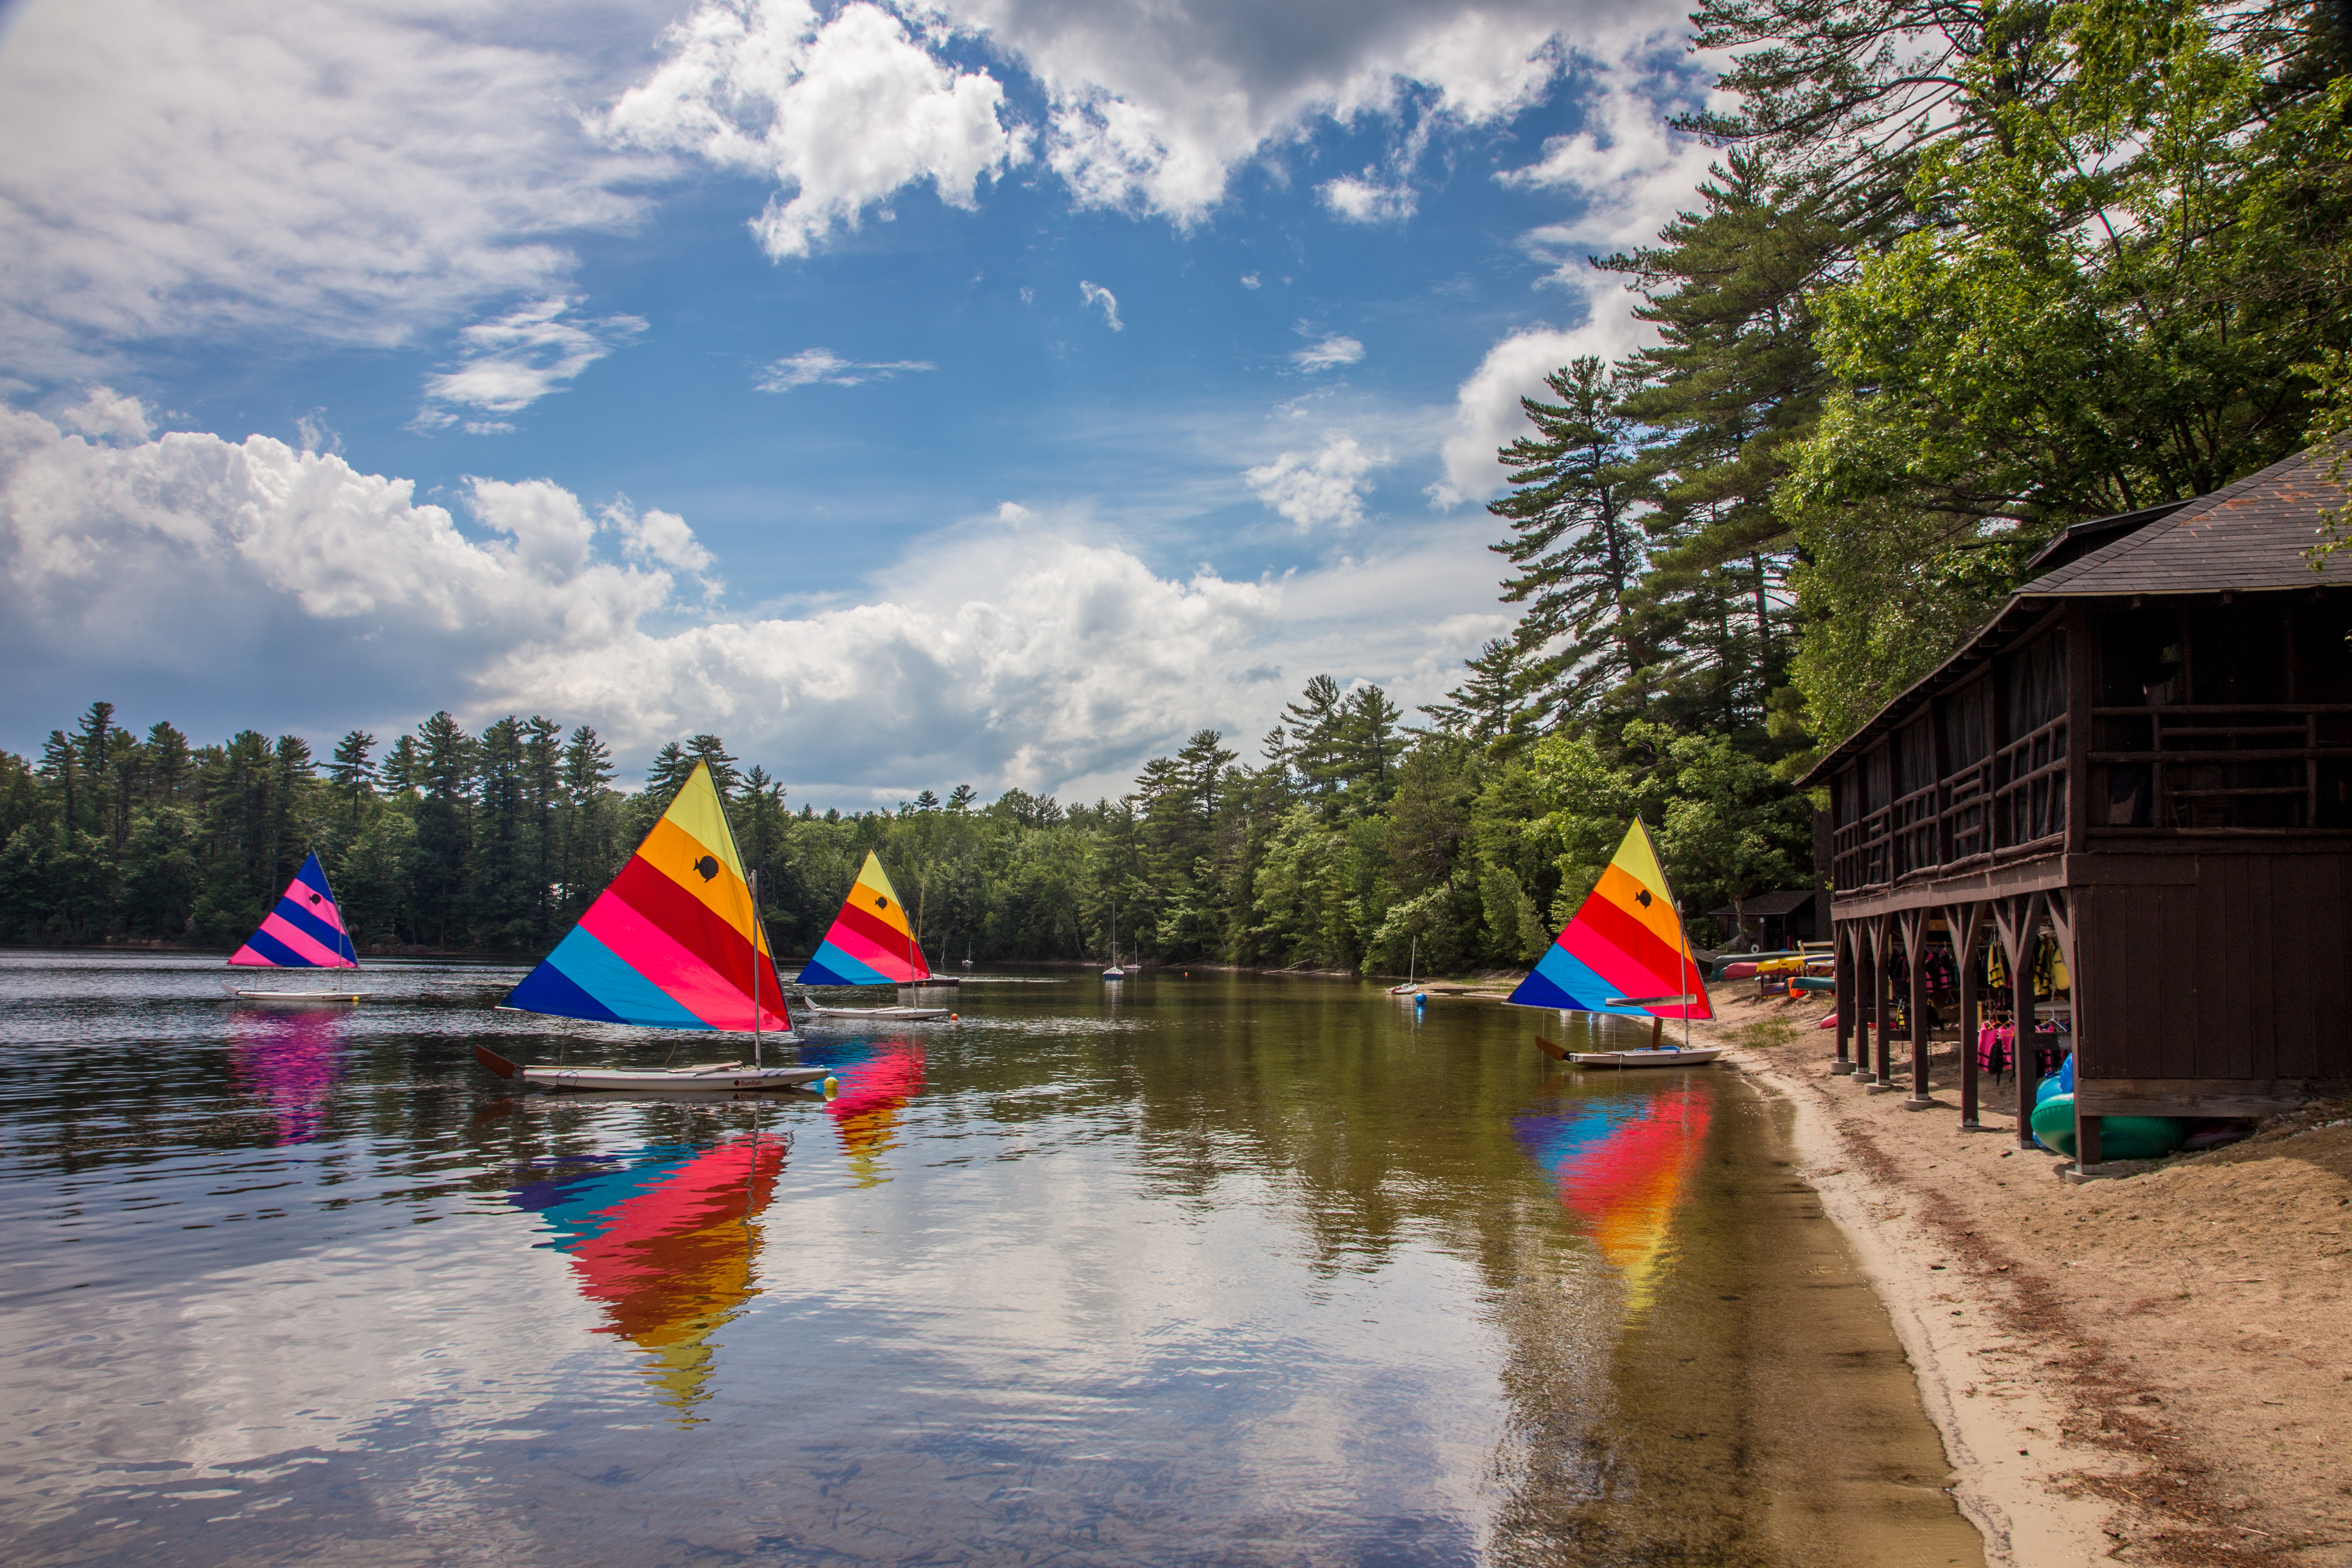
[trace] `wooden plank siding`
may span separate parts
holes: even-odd
[[[2077,962],[2073,973],[2080,1026],[2078,1074],[2085,1082],[2119,1079],[2190,1082],[2284,1083],[2352,1079],[2352,853],[2205,853],[2167,858],[2169,871],[2193,871],[2194,881],[2089,880],[2107,856],[2070,858],[2085,881],[2074,885]]]

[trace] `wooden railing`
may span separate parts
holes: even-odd
[[[1832,881],[1841,892],[1882,886],[1969,862],[2042,852],[2062,840],[2065,826],[2067,723],[2062,716],[1925,788],[1911,792],[1832,831]]]
[[[2309,831],[2352,827],[2352,704],[2200,704],[2168,707],[2103,707],[2093,709],[2098,748],[2090,754],[2095,770],[2092,827],[2095,832],[2229,830]]]

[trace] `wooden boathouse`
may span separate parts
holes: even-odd
[[[2038,1062],[2074,1049],[2078,1164],[2098,1163],[2100,1116],[2252,1117],[2352,1087],[2352,570],[2342,556],[2316,574],[2305,557],[2325,512],[2346,504],[2318,454],[2305,452],[2200,499],[2074,525],[2032,560],[2030,578],[1969,642],[1822,757],[1804,783],[1828,787],[1832,931],[1838,964],[1837,1067],[1881,1089],[1895,1089],[1888,1019],[1903,1015],[1913,1105],[1928,1105],[1929,1025],[1939,1015],[1958,1025],[1962,1125],[1978,1124],[1979,1044],[1988,1015],[2006,1013],[2014,1058],[2020,1144],[2030,1144]],[[2006,978],[1997,989],[1979,983],[1990,947]]]

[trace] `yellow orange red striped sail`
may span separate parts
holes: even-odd
[[[547,959],[509,994],[505,1005],[562,1016],[674,1028],[748,1031],[754,1027],[754,989],[761,1031],[782,1031],[791,1027],[780,985],[720,798],[707,763],[698,762],[667,809],[620,873]]]
[[[1643,823],[1637,817],[1590,895],[1536,967],[1507,1000],[1517,1005],[1633,1016],[1712,1018],[1702,975],[1695,964],[1662,868]],[[1692,995],[1695,1001],[1643,1003],[1631,999],[1675,997]]]
[[[861,870],[826,936],[800,974],[798,983],[809,985],[903,984],[929,979],[931,973],[913,935],[908,915],[876,854],[870,849]]]

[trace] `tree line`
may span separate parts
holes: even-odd
[[[361,950],[536,954],[553,943],[616,873],[698,760],[711,764],[779,953],[813,951],[870,849],[878,851],[912,909],[932,963],[1106,958],[1115,920],[1122,953],[1160,960],[1347,968],[1423,963],[1442,968],[1523,963],[1543,948],[1559,896],[1597,876],[1632,810],[1652,810],[1670,856],[1693,867],[1696,898],[1727,896],[1802,874],[1806,809],[1753,760],[1705,739],[1659,737],[1678,794],[1664,800],[1574,736],[1550,735],[1500,761],[1460,720],[1412,728],[1381,689],[1315,678],[1249,766],[1212,730],[1146,766],[1130,794],[1083,806],[1013,789],[983,805],[969,784],[860,814],[789,808],[783,785],[707,733],[665,745],[638,790],[618,789],[609,750],[590,727],[509,715],[472,733],[444,711],[381,749],[374,735],[351,731],[322,763],[301,737],[246,731],[219,744],[195,745],[166,721],[135,731],[103,700],[50,736],[37,761],[0,752],[0,939],[30,942],[144,942],[231,949],[247,935],[310,852],[320,854]],[[1779,839],[1752,831],[1777,791]]]
[[[2352,434],[2352,13],[2338,0],[1703,0],[1696,41],[1731,60],[1708,109],[1683,121],[1721,153],[1710,178],[1651,244],[1596,260],[1634,291],[1655,342],[1613,363],[1583,358],[1555,371],[1502,458],[1511,482],[1494,511],[1513,628],[1481,649],[1444,700],[1407,716],[1380,687],[1315,678],[1249,754],[1209,730],[1147,766],[1122,798],[1071,806],[1015,790],[984,805],[969,786],[851,816],[788,811],[782,786],[705,734],[667,747],[641,790],[623,791],[593,731],[517,715],[470,734],[445,712],[384,748],[355,731],[320,764],[300,739],[248,732],[199,748],[165,722],[132,735],[100,703],[31,759],[0,755],[0,937],[235,941],[315,843],[366,942],[512,952],[544,947],[603,884],[697,755],[720,768],[745,851],[761,868],[780,952],[813,946],[869,847],[879,849],[919,912],[935,960],[1101,957],[1111,919],[1145,956],[1277,965],[1460,968],[1525,963],[1587,889],[1632,815],[1647,816],[1685,903],[1698,911],[1814,879],[1804,767],[1962,640],[2015,584],[2032,552],[2070,522],[2204,494],[2311,443]]]

